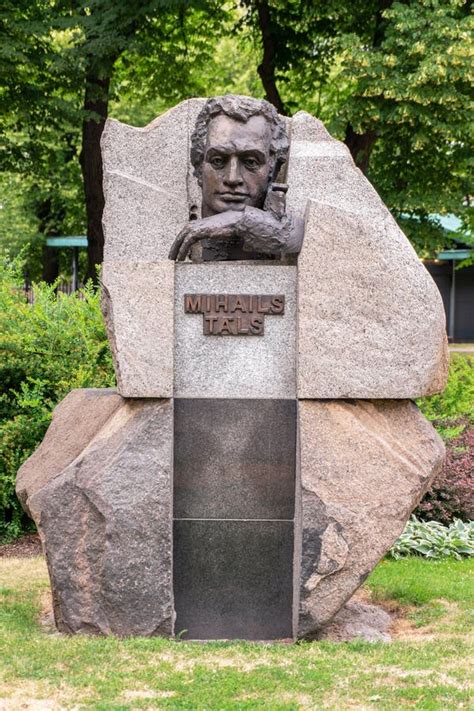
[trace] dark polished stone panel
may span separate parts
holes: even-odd
[[[174,522],[174,589],[176,616],[175,635],[187,629],[182,635],[182,639],[233,639],[266,640],[292,637],[293,563],[293,523],[284,521],[242,521],[180,520]]]
[[[196,399],[175,399],[174,477],[174,518],[233,518],[256,519],[292,519],[294,515],[296,434],[296,400]]]

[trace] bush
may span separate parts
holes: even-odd
[[[454,353],[451,357],[448,382],[444,392],[418,401],[418,405],[425,416],[431,421],[445,441],[446,447],[446,461],[444,467],[419,505],[414,512],[417,517],[427,521],[434,520],[447,524],[457,518],[467,521],[474,518],[474,357]]]
[[[416,402],[423,413],[437,428],[441,435],[445,435],[448,439],[453,436],[452,430],[457,420],[464,419],[474,425],[474,358],[468,355],[451,353],[448,382],[443,393],[420,399]]]
[[[395,559],[415,555],[431,558],[453,557],[457,559],[474,555],[474,522],[465,523],[457,519],[447,527],[436,521],[425,522],[418,520],[414,515],[408,522],[405,530],[387,555]]]
[[[22,291],[21,265],[0,258],[0,541],[12,540],[30,525],[22,511],[14,493],[16,471],[40,443],[50,422],[53,408],[74,388],[113,386],[115,381],[111,357],[99,304],[99,293],[90,285],[82,291],[83,298],[55,293],[54,286],[39,284],[34,286],[35,304],[28,304]]]
[[[442,470],[414,512],[417,517],[427,521],[433,520],[448,524],[456,518],[468,521],[474,518],[474,427],[465,422],[455,428],[462,430],[461,434],[455,438],[446,442],[446,460]]]

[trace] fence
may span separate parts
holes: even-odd
[[[56,293],[61,293],[67,295],[75,294],[76,298],[84,299],[84,294],[79,290],[82,289],[83,285],[82,283],[78,284],[78,290],[74,290],[72,283],[63,282],[58,285],[56,289]],[[26,299],[28,303],[33,304],[35,299],[34,298],[34,290],[29,284],[25,284],[23,291],[25,295]]]

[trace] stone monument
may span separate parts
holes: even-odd
[[[43,443],[18,472],[17,495],[38,526],[50,573],[56,624],[61,631],[129,635],[159,635],[189,639],[293,639],[315,636],[348,600],[401,533],[410,514],[443,464],[443,444],[411,399],[441,391],[447,378],[447,350],[443,306],[436,286],[372,186],[354,164],[346,146],[330,136],[321,122],[303,111],[284,119],[268,103],[243,96],[186,100],[143,129],[108,120],[103,136],[105,257],[102,271],[103,307],[116,370],[117,390],[75,390],[58,405]]]

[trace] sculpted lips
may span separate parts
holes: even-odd
[[[231,202],[242,202],[249,197],[250,197],[248,193],[226,192],[220,192],[216,194],[223,200]]]

